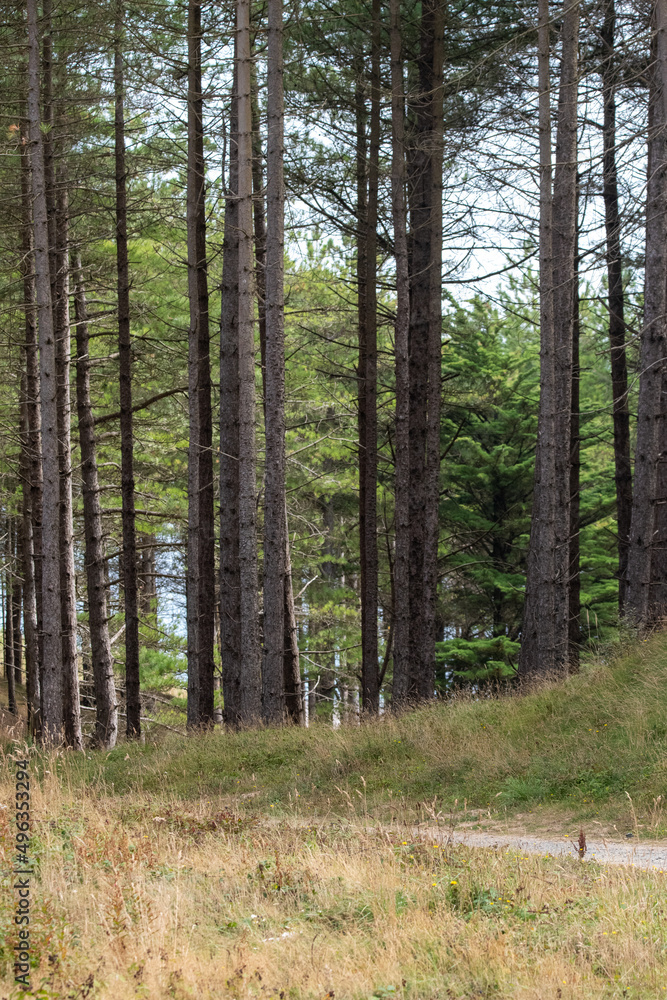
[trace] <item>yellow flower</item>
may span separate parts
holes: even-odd
[[[452,880],[450,884],[453,885],[457,885],[457,881],[456,880]]]

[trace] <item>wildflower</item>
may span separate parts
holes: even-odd
[[[450,884],[452,885],[456,885],[458,884],[456,880],[451,880]]]

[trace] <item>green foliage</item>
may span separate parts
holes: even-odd
[[[184,653],[172,653],[150,648],[143,646],[140,651],[140,676],[142,687],[153,690],[168,689],[174,687],[186,688],[185,675],[188,666]]]

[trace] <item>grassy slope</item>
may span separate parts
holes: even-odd
[[[532,694],[484,701],[460,700],[368,724],[332,730],[322,725],[306,730],[258,730],[229,734],[219,733],[188,739],[169,734],[166,739],[137,746],[123,744],[111,753],[66,760],[62,765],[75,785],[82,781],[117,792],[142,791],[184,797],[203,795],[252,795],[258,809],[272,803],[277,811],[293,808],[298,793],[300,810],[338,810],[352,796],[355,803],[382,815],[395,810],[397,802],[437,801],[438,808],[480,807],[499,813],[553,806],[566,807],[577,819],[598,814],[617,819],[630,828],[630,795],[648,833],[664,835],[665,829],[652,802],[667,789],[667,635],[659,635],[646,642],[632,645],[608,665],[597,663],[563,684],[546,685]]]
[[[665,873],[605,868],[593,861],[441,846],[413,832],[418,803],[436,798],[433,811],[462,800],[503,813],[502,799],[518,808],[558,810],[627,813],[629,791],[641,815],[664,788],[666,754],[667,638],[656,637],[611,664],[521,698],[441,705],[362,727],[221,734],[120,747],[110,754],[32,756],[32,983],[43,1000],[129,1000],[136,997],[225,1000],[433,1000],[481,998],[505,1000],[643,1000],[666,995],[667,963],[664,929]],[[0,765],[0,846],[0,995],[19,999],[12,982],[14,894],[11,889],[13,769],[7,757]],[[365,822],[367,815],[394,819],[390,830]],[[661,833],[659,820],[647,832]]]

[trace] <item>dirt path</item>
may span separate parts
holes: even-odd
[[[463,830],[449,830],[433,827],[414,827],[414,833],[433,838],[434,843],[456,843],[472,847],[491,848],[500,851],[510,849],[532,854],[559,856],[578,856],[577,843],[571,837],[553,838],[543,838],[513,834],[491,833]],[[639,842],[633,838],[622,842],[588,838],[585,860],[592,860],[604,864],[624,865],[667,872],[667,841]]]

